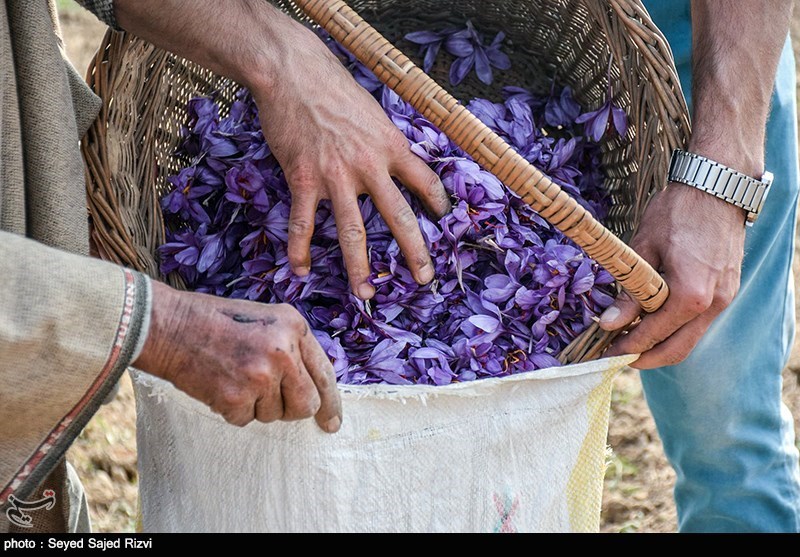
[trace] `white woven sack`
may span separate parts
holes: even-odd
[[[598,531],[611,390],[614,377],[634,357],[619,357],[505,377],[443,386],[341,386],[344,415],[342,429],[335,435],[324,434],[313,421],[249,425],[238,429],[169,384],[143,373],[132,370],[136,392],[141,530],[148,532],[532,532]]]

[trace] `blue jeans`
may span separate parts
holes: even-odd
[[[640,372],[646,398],[656,422],[666,455],[677,474],[675,496],[681,532],[800,532],[800,476],[792,417],[781,401],[782,373],[792,349],[795,321],[792,263],[798,195],[797,129],[794,56],[788,39],[779,66],[767,129],[766,166],[776,177],[759,220],[747,232],[740,292],[732,303],[714,322],[690,356],[680,365]],[[691,31],[688,0],[645,0],[645,6],[672,46],[683,89],[689,101],[691,82]]]

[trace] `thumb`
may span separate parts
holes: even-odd
[[[627,291],[622,291],[618,296],[615,302],[602,313],[599,324],[601,328],[607,331],[613,331],[621,328],[629,324],[641,314],[641,307],[638,302],[631,297]]]

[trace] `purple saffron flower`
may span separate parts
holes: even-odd
[[[265,141],[253,98],[244,88],[238,92],[227,116],[222,117],[214,97],[192,100],[179,152],[185,167],[168,179],[172,187],[161,200],[168,239],[159,250],[163,273],[178,272],[191,290],[267,303],[290,303],[305,317],[336,370],[338,382],[443,385],[558,366],[556,355],[613,301],[614,279],[491,174],[485,171],[430,122],[388,88],[382,85],[346,50],[322,32],[323,40],[362,86],[371,91],[417,155],[439,176],[455,205],[452,212],[433,222],[418,199],[401,190],[414,210],[434,264],[435,278],[430,285],[417,285],[385,221],[367,196],[357,201],[365,225],[374,299],[364,303],[350,293],[330,201],[319,203],[311,245],[312,268],[304,278],[293,274],[288,264],[287,247],[291,196],[284,174]],[[473,98],[470,109],[523,156],[598,216],[607,211],[601,150],[576,121],[580,115],[569,91],[554,88],[549,96],[536,95],[522,88],[504,87],[502,104]],[[490,81],[492,68],[507,68],[500,32],[489,46],[470,24],[464,29],[410,35],[421,46],[430,65],[443,45],[457,57],[454,70],[462,79],[473,67],[483,81]],[[561,127],[556,134],[541,126]],[[605,122],[615,122],[613,109]]]
[[[380,342],[373,350],[369,358],[362,367],[362,371],[373,373],[387,383],[392,384],[411,384],[411,381],[401,375],[398,371],[403,369],[405,364],[405,358],[399,357],[406,347],[405,343],[387,339]]]
[[[173,240],[160,246],[159,251],[161,259],[161,270],[165,274],[177,271],[191,284],[195,284],[197,277],[197,271],[196,266],[199,258],[201,247],[201,238],[205,229],[203,224],[196,230],[185,230],[171,234]]]
[[[440,32],[426,31],[419,31],[406,34],[404,38],[409,41],[420,46],[419,54],[423,59],[423,68],[424,72],[429,73],[440,50],[442,44],[447,38],[451,34],[456,30],[452,29],[446,29]]]
[[[345,350],[342,346],[340,338],[333,338],[323,331],[315,330],[314,333],[315,337],[329,358],[334,367],[337,379],[340,379],[345,373],[349,366],[349,359]]]
[[[181,170],[178,175],[170,177],[168,181],[175,188],[161,200],[161,205],[164,212],[168,214],[178,215],[182,220],[208,224],[211,220],[203,205],[203,201],[215,188],[211,185],[206,185],[195,182],[196,167],[188,167]]]
[[[504,32],[499,32],[488,46],[483,45],[483,36],[476,31],[472,23],[468,21],[465,29],[453,33],[448,36],[444,43],[446,50],[456,58],[450,68],[450,80],[453,85],[458,85],[474,67],[478,78],[487,85],[492,83],[493,77],[492,67],[502,70],[508,70],[511,66],[510,58],[500,49],[505,36]]]
[[[551,93],[546,105],[544,115],[548,125],[556,127],[572,125],[581,113],[581,107],[573,98],[571,89],[567,86],[562,89],[561,94],[557,96]]]
[[[201,136],[216,130],[219,122],[219,108],[214,99],[209,97],[197,97],[190,100],[187,105],[187,112],[189,116],[188,127],[196,134]]]
[[[438,385],[446,385],[451,383],[457,377],[451,368],[446,352],[434,346],[430,346],[417,349],[409,352],[409,357],[412,361],[412,365],[420,361],[425,363],[419,371],[419,375],[427,375],[433,384]]]
[[[610,98],[606,103],[596,110],[582,114],[576,118],[575,122],[584,124],[587,136],[597,143],[601,140],[613,123],[613,127],[622,138],[627,132],[627,116],[624,110],[614,105]]]
[[[485,99],[476,98],[471,100],[467,106],[468,110],[494,131],[498,133],[502,131],[498,123],[507,119],[507,109],[504,104],[498,103],[493,103]],[[510,98],[519,100],[519,97],[515,96]]]
[[[264,190],[265,182],[263,177],[251,161],[245,160],[241,167],[236,166],[231,168],[227,173],[225,177],[225,183],[227,187],[227,191],[224,198],[234,203],[241,204],[255,204],[266,209],[269,207],[269,201]]]

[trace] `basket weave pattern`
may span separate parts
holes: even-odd
[[[651,194],[664,185],[670,151],[683,145],[689,131],[688,114],[668,45],[637,0],[555,0],[486,2],[476,1],[459,2],[382,0],[351,1],[352,8],[337,0],[279,0],[274,3],[300,20],[317,22],[481,164],[595,258],[650,311],[660,307],[668,292],[659,275],[624,243],[636,227]],[[105,102],[101,115],[83,141],[93,239],[101,257],[135,268],[183,289],[179,276],[160,277],[156,248],[165,241],[159,198],[167,188],[166,177],[177,172],[184,162],[174,156],[190,97],[215,93],[224,111],[238,85],[127,34],[109,31],[88,71],[88,81]],[[629,115],[629,130],[624,138],[607,135],[602,144],[607,189],[611,197],[611,209],[603,227],[546,176],[522,158],[459,103],[473,97],[496,98],[502,84],[519,85],[540,93],[548,90],[553,79],[572,88],[577,101],[593,110],[607,101],[609,86],[616,104]],[[412,51],[416,50],[401,38],[408,31],[439,28],[468,19],[489,34],[503,29],[513,69],[499,73],[491,87],[469,78],[449,94],[439,84],[449,85],[445,64],[439,62],[428,77],[391,43]],[[594,325],[561,354],[561,361],[572,362],[596,358],[610,339]]]

